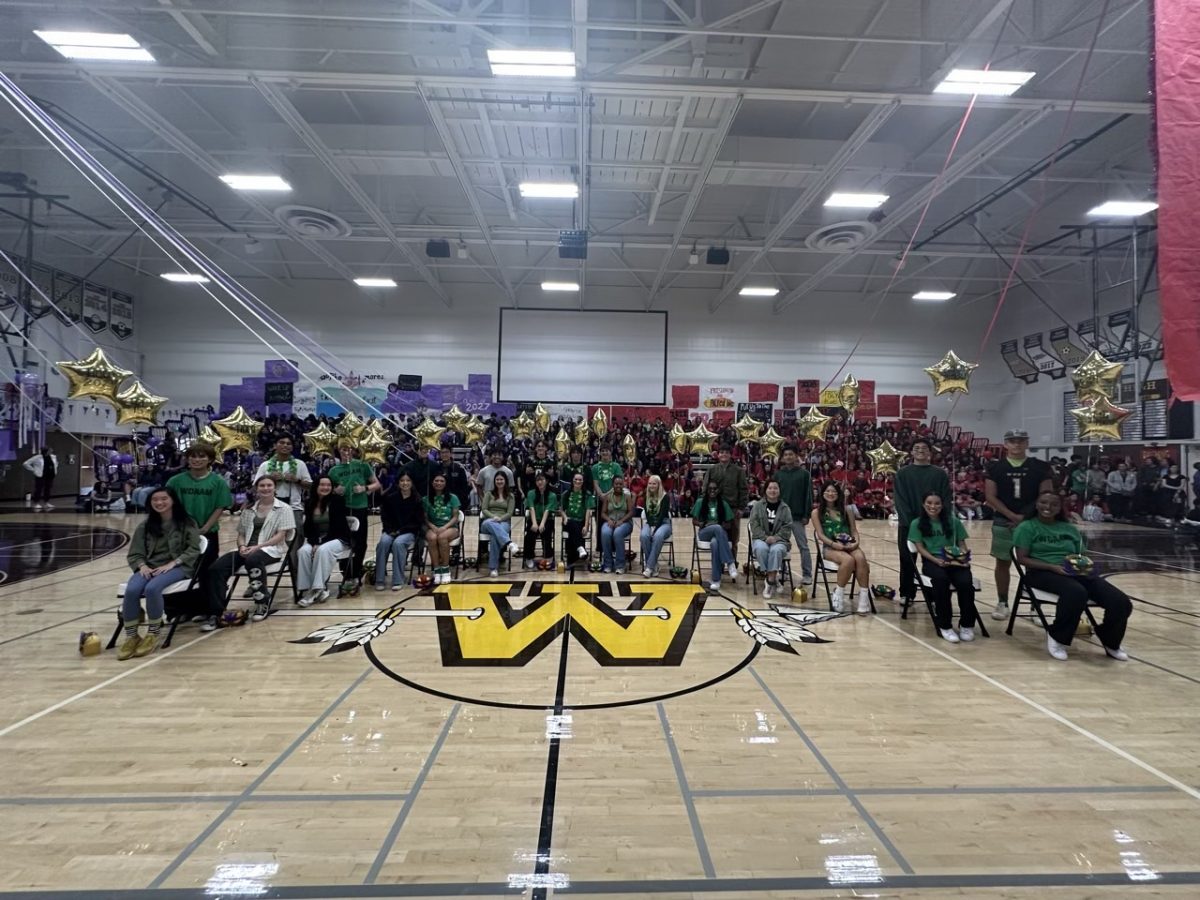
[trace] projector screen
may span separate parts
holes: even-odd
[[[592,403],[597,404],[649,405],[666,404],[667,312],[500,308],[500,318],[496,400],[502,402]]]

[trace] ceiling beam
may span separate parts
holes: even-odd
[[[753,270],[755,265],[785,236],[788,231],[812,205],[823,197],[852,158],[891,117],[900,106],[896,102],[874,109],[831,159],[819,176],[806,185],[801,195],[781,217],[777,224],[764,239],[762,247],[745,260],[722,290],[709,304],[710,313],[715,312]]]
[[[322,140],[283,93],[279,86],[251,79],[252,84],[267,103],[294,132],[354,200],[362,210],[401,253],[413,268],[447,307],[453,306],[451,299],[437,278],[411,246],[399,240],[388,218],[352,175],[345,171]]]
[[[662,285],[663,279],[671,260],[679,245],[696,209],[707,182],[708,177],[741,105],[741,98],[737,97],[726,105],[716,132],[710,138],[710,143],[696,179],[686,199],[669,248],[663,256],[658,271],[646,300],[646,310],[650,309]]]
[[[479,25],[465,20],[466,17],[460,17],[443,8],[431,0],[408,0],[413,7],[425,9],[440,18],[439,24],[451,25],[465,30],[479,38],[488,46],[500,48],[510,48],[514,46],[509,42],[501,39],[494,34]]]
[[[686,120],[689,108],[695,103],[685,98],[680,98],[675,122],[672,131],[664,163],[659,175],[659,180],[647,216],[647,224],[653,225],[667,184],[669,180],[672,163],[675,159],[679,143],[683,133],[683,125]]]
[[[967,53],[972,51],[985,34],[1001,17],[1006,15],[1013,4],[1014,0],[996,0],[961,42],[955,41],[956,46],[946,57],[941,64],[924,82],[929,85],[940,83]]]
[[[975,145],[964,151],[960,159],[946,168],[944,175],[929,182],[896,207],[890,210],[887,219],[871,237],[865,240],[854,250],[836,257],[798,287],[776,301],[773,308],[775,313],[779,313],[816,289],[828,276],[844,267],[863,250],[880,241],[883,237],[920,211],[938,194],[959,180],[972,170],[984,164],[994,154],[1051,113],[1047,108],[1039,111],[1018,113]]]
[[[223,53],[223,43],[210,23],[200,14],[190,11],[190,0],[157,0],[171,17],[207,55],[219,58]]]
[[[496,141],[491,120],[486,105],[480,105],[478,112],[481,124],[481,129],[488,154],[486,161],[474,160],[463,160],[469,164],[490,164],[494,170],[510,220],[517,224],[519,220]]]

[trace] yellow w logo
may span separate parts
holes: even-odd
[[[437,620],[443,661],[445,666],[524,666],[567,629],[601,665],[639,665],[680,666],[704,605],[705,595],[692,585],[661,584],[634,585],[630,611],[615,610],[598,598],[600,587],[595,584],[545,584],[530,602],[519,610],[510,604],[505,585],[464,583],[447,585],[434,594],[437,609],[463,611],[484,610],[478,618],[441,617]]]

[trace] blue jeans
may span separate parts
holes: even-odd
[[[136,571],[132,574],[127,583],[123,600],[122,615],[125,622],[136,622],[139,616],[142,596],[146,597],[146,612],[148,621],[156,621],[163,617],[165,605],[163,590],[172,584],[189,579],[191,574],[178,566],[168,571],[148,579]]]
[[[768,573],[776,573],[780,571],[783,559],[787,556],[788,546],[781,541],[769,546],[764,540],[754,540],[752,544],[753,553],[760,569]]]
[[[489,569],[497,570],[504,551],[511,540],[510,522],[485,520],[480,522],[479,529],[481,534],[487,534],[490,538],[488,543],[489,561]]]
[[[643,524],[641,532],[641,548],[643,560],[643,568],[653,571],[656,569],[659,556],[665,543],[672,536],[672,526],[669,518],[665,520],[654,530],[648,522]]]
[[[375,586],[386,586],[386,569],[388,558],[392,557],[392,586],[403,583],[408,553],[416,543],[416,533],[405,533],[394,537],[386,532],[382,532],[376,549]]]
[[[721,524],[714,523],[701,528],[697,535],[697,540],[711,543],[711,582],[720,583],[722,570],[734,561],[732,549],[727,532]]]
[[[625,541],[632,531],[632,523],[628,521],[622,523],[615,528],[607,521],[601,526],[602,568],[625,568]]]

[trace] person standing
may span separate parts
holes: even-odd
[[[313,483],[306,463],[293,456],[293,439],[286,433],[280,433],[276,438],[273,455],[262,463],[255,474],[255,480],[267,474],[276,481],[276,497],[291,506],[295,519],[295,536],[288,552],[293,573],[297,572],[297,550],[305,539],[304,524],[304,493]]]
[[[623,467],[612,458],[612,450],[610,446],[606,445],[600,447],[600,461],[591,467],[591,473],[598,504],[600,499],[612,490],[614,479],[619,475],[623,475]]]
[[[583,462],[583,449],[577,445],[573,445],[569,452],[569,459],[562,464],[559,473],[559,480],[560,494],[571,490],[575,474],[582,474],[584,481],[584,490],[594,496],[591,467]]]
[[[705,475],[701,490],[704,497],[709,497],[708,488],[710,484],[718,485],[718,495],[728,503],[734,513],[727,524],[733,559],[737,558],[740,535],[740,523],[742,514],[749,502],[748,478],[746,470],[739,464],[732,462],[730,448],[726,445],[722,445],[717,452],[718,463],[709,467]]]
[[[511,468],[504,463],[504,451],[498,446],[494,446],[489,453],[489,464],[480,469],[473,479],[473,484],[476,492],[481,501],[485,495],[492,492],[495,475],[501,472],[505,474],[508,486],[515,485],[515,477]]]
[[[194,441],[189,446],[185,454],[187,469],[171,477],[165,485],[174,492],[186,512],[199,527],[201,533],[208,541],[197,565],[202,589],[205,585],[206,571],[219,556],[219,523],[222,516],[233,504],[234,500],[227,481],[211,470],[216,458],[216,450],[212,445],[199,441]]]
[[[791,530],[800,554],[803,582],[808,585],[812,578],[812,560],[806,529],[813,506],[813,492],[812,479],[808,469],[799,464],[797,449],[791,444],[784,446],[781,456],[781,465],[775,474],[775,480],[779,483],[781,500],[787,505],[792,514]]]
[[[450,445],[443,443],[439,450],[439,460],[430,467],[430,477],[441,473],[446,479],[447,490],[459,499],[460,508],[465,509],[469,508],[471,491],[470,478],[465,468],[459,463],[454,460],[453,450]]]
[[[1131,471],[1125,461],[1119,462],[1117,468],[1107,475],[1108,498],[1110,511],[1114,519],[1121,520],[1128,518],[1133,500],[1137,487],[1137,474]]]
[[[922,516],[925,498],[933,492],[942,499],[942,508],[948,512],[953,510],[953,498],[949,478],[945,470],[932,464],[932,446],[929,440],[919,436],[911,445],[912,463],[898,470],[894,478],[894,504],[898,519],[897,540],[900,561],[899,592],[902,602],[906,607],[916,601],[916,569],[913,557],[907,549],[911,523]]]
[[[56,456],[48,446],[43,446],[42,450],[29,458],[22,466],[33,475],[35,480],[31,499],[34,511],[53,510],[54,506],[50,502],[53,484],[58,468],[58,461]]]
[[[991,615],[996,621],[1009,617],[1009,596],[1013,529],[1036,511],[1037,498],[1041,493],[1053,490],[1050,468],[1044,461],[1028,457],[1028,433],[1020,429],[1010,429],[1004,436],[1005,457],[988,466],[985,483],[986,504],[996,512],[992,522],[991,554],[995,559],[994,573],[998,597],[998,602]]]
[[[363,562],[366,550],[368,525],[367,517],[369,493],[380,490],[381,485],[376,477],[373,469],[368,463],[354,458],[355,448],[351,442],[342,439],[337,446],[341,463],[330,468],[328,475],[335,486],[335,493],[345,500],[347,513],[358,520],[359,526],[353,535],[352,547],[353,551],[347,573],[347,582],[343,582],[343,591],[352,594],[359,588],[363,570]]]

